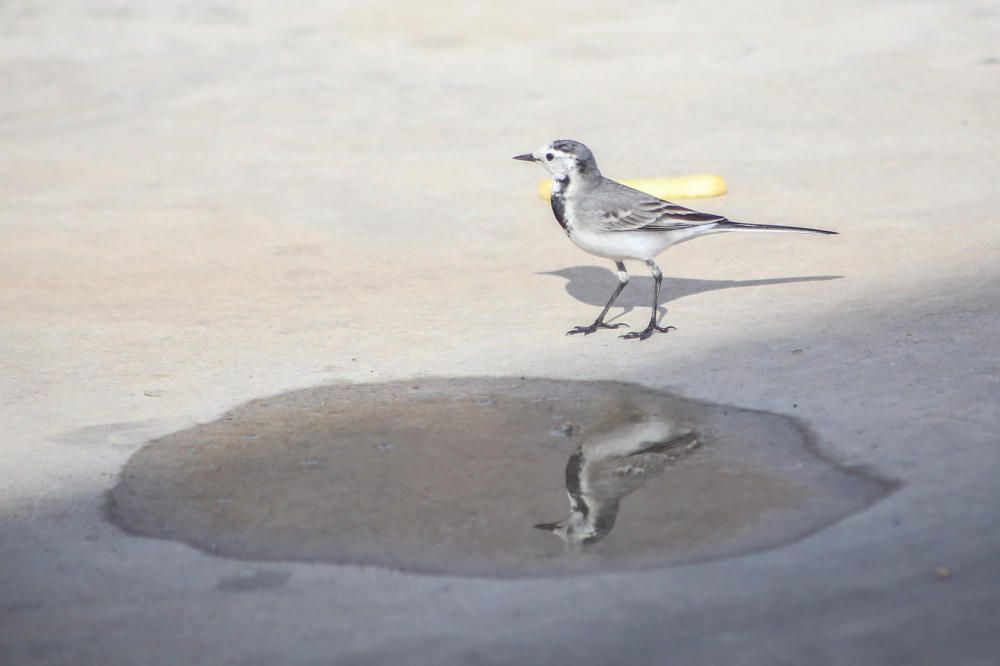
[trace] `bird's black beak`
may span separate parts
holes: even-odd
[[[541,524],[537,524],[533,525],[534,528],[542,530],[551,532],[558,528],[559,524],[557,523],[543,523]]]
[[[518,155],[513,157],[514,160],[531,161],[536,161],[532,154],[528,153],[530,154],[526,154]]]

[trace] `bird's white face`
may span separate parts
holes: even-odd
[[[550,143],[543,146],[531,154],[535,160],[547,169],[554,179],[558,179],[571,176],[579,171],[579,160],[578,156],[560,150],[556,148]]]
[[[566,140],[556,140],[542,146],[532,153],[517,156],[513,159],[525,161],[534,161],[545,167],[555,180],[572,179],[585,172],[592,175],[599,175],[592,154],[587,147],[578,142]]]
[[[558,523],[546,525],[537,525],[536,527],[547,529],[571,546],[578,546],[592,541],[597,534],[594,526],[581,512],[573,511],[567,518]]]

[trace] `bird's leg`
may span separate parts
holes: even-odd
[[[618,337],[629,339],[637,339],[644,340],[650,337],[656,332],[661,332],[665,333],[676,329],[672,326],[661,327],[657,325],[657,320],[659,304],[659,296],[662,279],[662,274],[657,264],[652,260],[647,260],[646,263],[652,273],[654,280],[654,291],[651,316],[648,326],[643,331],[631,332]]]
[[[595,321],[590,326],[577,326],[573,329],[567,332],[566,335],[570,335],[582,333],[588,335],[595,332],[601,328],[615,329],[627,325],[623,323],[611,324],[604,323],[604,319],[616,299],[628,283],[629,277],[625,264],[621,261],[616,261],[616,266],[618,270],[618,276],[619,284],[609,300]]]

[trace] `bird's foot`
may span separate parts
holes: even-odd
[[[630,332],[618,337],[625,339],[634,339],[645,340],[652,336],[655,332],[666,333],[677,329],[673,326],[660,327],[651,322],[647,328],[641,331]]]
[[[595,321],[594,323],[588,326],[576,326],[571,330],[566,332],[566,335],[582,334],[587,335],[595,332],[599,329],[616,329],[622,327],[628,327],[628,325],[624,323],[608,324],[601,321]]]

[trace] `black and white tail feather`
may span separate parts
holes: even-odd
[[[838,235],[838,232],[834,231],[812,228],[792,226],[741,223],[728,220],[717,225],[720,228],[724,230],[743,231],[758,231],[781,232],[805,233],[831,235]]]

